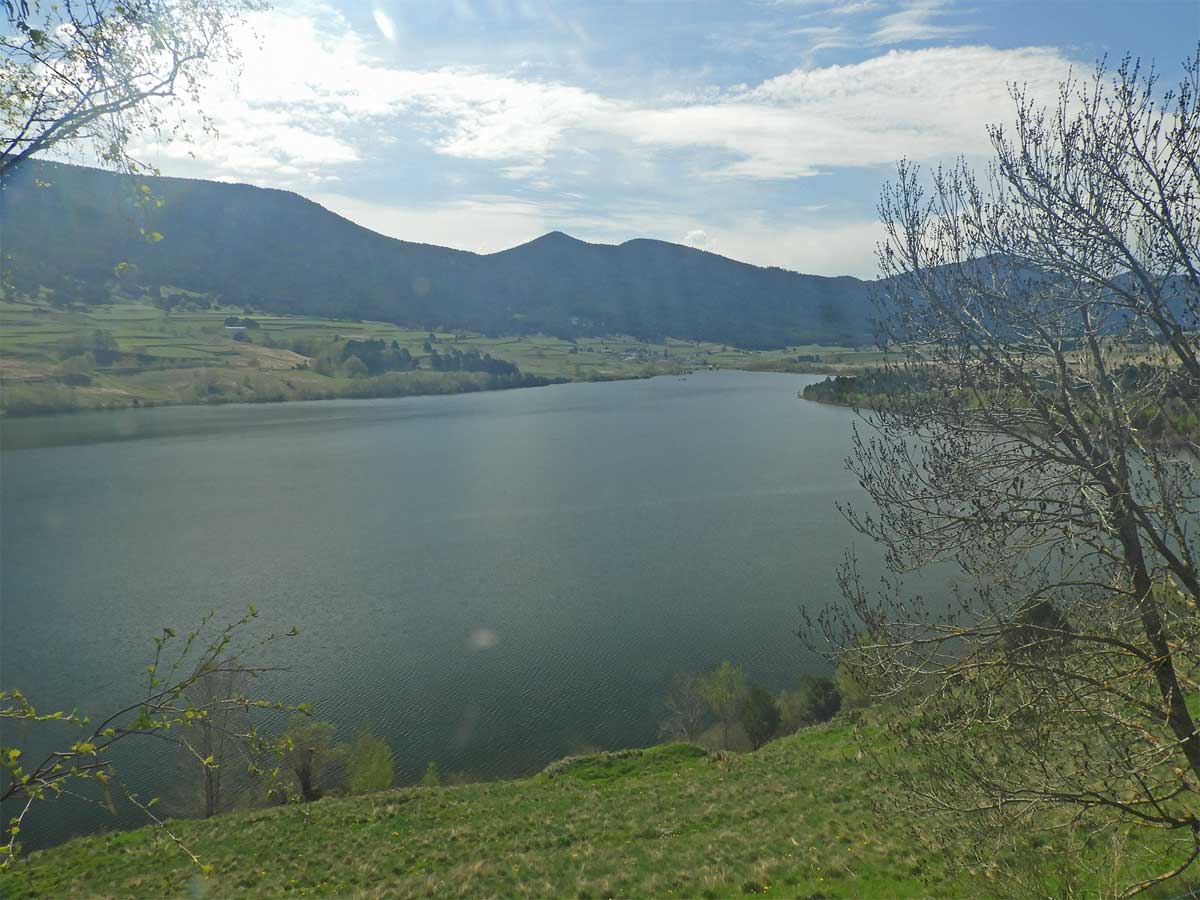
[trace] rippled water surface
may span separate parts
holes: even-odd
[[[432,759],[442,772],[490,777],[531,772],[570,752],[652,743],[661,699],[673,672],[710,668],[728,657],[774,691],[822,665],[806,655],[795,635],[799,605],[821,605],[835,593],[834,569],[853,536],[833,506],[858,491],[844,467],[853,417],[847,410],[799,401],[796,392],[813,378],[777,374],[713,373],[694,376],[433,398],[134,411],[8,422],[2,428],[2,683],[23,688],[41,707],[74,706],[97,713],[135,692],[155,631],[165,624],[184,628],[211,607],[232,615],[252,600],[267,626],[298,625],[303,635],[288,644],[289,674],[272,687],[292,700],[308,700],[348,738],[363,725],[386,738],[396,752],[398,782],[413,781]],[[43,813],[36,841],[95,826],[97,820],[65,807]],[[159,792],[171,769],[158,748],[126,763],[151,772],[147,791]]]

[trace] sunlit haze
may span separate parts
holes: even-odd
[[[558,228],[588,241],[613,242],[647,236],[687,244],[748,261],[819,274],[873,275],[877,189],[896,159],[905,156],[931,163],[987,153],[986,124],[1010,119],[1009,81],[1015,78],[1049,100],[1067,72],[1089,73],[1098,57],[1130,51],[1173,71],[1192,48],[1200,26],[1200,5],[1190,0],[1003,2],[966,3],[949,0],[580,0],[458,0],[438,4],[382,0],[376,5],[285,0],[252,20],[238,89],[219,79],[205,102],[219,135],[141,152],[166,174],[245,182],[297,191],[360,224],[402,239],[492,253]]]

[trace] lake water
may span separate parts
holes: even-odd
[[[811,376],[708,372],[693,376],[431,398],[141,410],[5,422],[0,473],[0,684],[23,689],[40,708],[78,707],[94,715],[136,694],[151,654],[150,638],[165,624],[184,629],[211,607],[228,616],[255,602],[264,628],[297,625],[303,634],[287,644],[288,675],[269,686],[292,701],[308,701],[348,739],[362,726],[386,738],[397,755],[397,783],[412,782],[432,759],[442,772],[488,778],[529,773],[568,753],[654,743],[662,697],[674,672],[706,670],[729,658],[772,691],[787,687],[802,673],[825,670],[796,638],[800,606],[818,607],[836,595],[835,566],[855,537],[834,504],[860,495],[844,464],[854,417],[848,410],[800,401],[796,394]],[[28,832],[38,844],[107,822],[62,805],[41,810]],[[146,792],[159,792],[169,769],[157,744],[151,757],[134,757]]]

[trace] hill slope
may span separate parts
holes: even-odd
[[[439,326],[494,334],[543,332],[565,337],[621,333],[645,339],[672,337],[764,349],[811,343],[854,345],[868,342],[869,284],[851,277],[827,278],[749,265],[689,247],[658,241],[632,240],[620,245],[591,245],[556,232],[507,251],[485,255],[390,239],[357,225],[296,194],[241,185],[170,178],[128,178],[93,169],[39,162],[20,168],[0,195],[4,264],[18,287],[58,285],[65,276],[95,286],[113,278],[114,267],[123,262],[135,265],[138,282],[154,290],[164,284],[223,296],[223,300],[270,312],[379,320],[431,329]]]
[[[925,858],[898,826],[881,833],[871,816],[866,775],[853,759],[847,728],[812,728],[756,752],[718,760],[687,744],[560,762],[533,779],[438,788],[410,788],[368,796],[236,814],[205,822],[178,823],[178,833],[212,869],[211,895],[262,897],[309,894],[374,896],[712,897],[761,892],[804,897],[963,897],[938,860]],[[7,897],[73,896],[159,897],[185,895],[202,880],[185,856],[149,829],[136,832],[88,838],[33,855],[9,875],[0,876],[0,894]]]
[[[1106,839],[1079,841],[1048,811],[1026,820],[1031,830],[990,864],[968,871],[952,868],[941,852],[914,837],[928,830],[907,804],[889,803],[884,814],[872,802],[895,788],[871,776],[850,724],[840,720],[773,741],[755,753],[713,755],[687,743],[564,759],[530,779],[440,787],[418,787],[231,814],[204,821],[172,822],[169,827],[212,871],[206,876],[160,831],[149,829],[83,838],[29,856],[0,878],[0,897],[249,897],[325,895],[364,897],[723,897],[758,894],[826,900],[1016,896],[1115,896],[1114,887],[1160,871],[1164,859],[1182,858],[1189,846],[1170,848],[1170,837],[1140,829],[1132,840],[1120,828]],[[887,744],[885,720],[864,719],[859,726],[877,752]],[[1157,886],[1146,898],[1175,898],[1196,884],[1192,877]],[[1019,882],[996,878],[1007,866]]]

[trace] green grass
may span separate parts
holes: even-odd
[[[969,893],[938,858],[927,857],[907,837],[902,823],[881,827],[870,810],[870,787],[855,754],[848,727],[816,727],[773,743],[755,754],[711,755],[693,746],[679,744],[565,760],[532,779],[432,788],[406,788],[373,795],[234,814],[217,820],[173,823],[179,835],[213,870],[206,878],[162,834],[151,829],[82,839],[30,856],[0,880],[0,896],[156,897],[188,895],[266,897],[329,894],[374,897],[723,897],[757,893],[816,898],[956,897]]]
[[[423,347],[429,332],[376,322],[340,321],[301,316],[253,316],[262,326],[252,333],[255,343],[235,342],[222,324],[227,314],[243,315],[241,308],[163,310],[148,303],[131,301],[71,310],[58,309],[38,300],[0,300],[0,378],[4,379],[0,405],[10,413],[182,403],[326,398],[364,395],[365,387],[303,369],[307,359],[290,351],[261,347],[264,336],[279,344],[311,337],[395,340],[420,361],[429,358]],[[491,337],[477,334],[438,333],[437,349],[477,350],[516,364],[524,374],[552,380],[608,380],[687,372],[701,367],[798,371],[853,371],[869,363],[869,352],[802,345],[777,351],[750,351],[724,345],[668,339],[661,343],[648,343],[624,336],[579,339],[576,343],[544,335]],[[98,368],[92,386],[66,386],[61,383],[59,342],[73,335],[89,334],[98,330],[111,332],[124,356],[116,365]],[[820,362],[796,362],[796,357],[820,357]]]
[[[871,776],[852,726],[840,720],[776,740],[755,753],[711,753],[686,743],[561,759],[533,778],[437,787],[408,787],[371,794],[238,812],[212,819],[168,822],[169,827],[208,869],[204,872],[156,828],[91,836],[28,855],[0,877],[0,898],[279,897],[322,895],[365,897],[731,897],[757,894],[805,898],[964,898],[1029,895],[1029,885],[1005,893],[992,868],[958,869],[915,836],[923,832],[921,819],[893,797],[882,815],[874,801],[889,785]],[[1040,872],[1038,896],[1066,896],[1062,862],[1071,859],[1073,897],[1098,897],[1097,888],[1111,889],[1114,861],[1104,840],[1086,849],[1038,831],[1004,851],[1003,859],[1023,878]],[[1163,837],[1142,833],[1138,855],[1122,865],[1121,884],[1160,870],[1168,848]],[[866,716],[863,735],[876,750],[887,740],[876,716]],[[1162,899],[1182,893],[1194,882],[1183,880],[1160,886],[1145,896]]]

